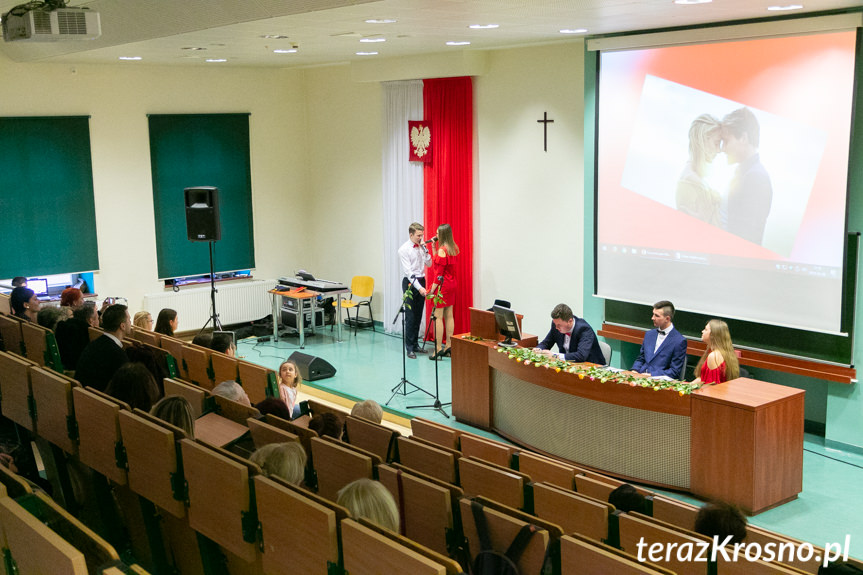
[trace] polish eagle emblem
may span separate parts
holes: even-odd
[[[410,132],[410,140],[415,155],[420,158],[421,158],[427,154],[430,143],[431,135],[428,126],[420,125],[413,126]]]

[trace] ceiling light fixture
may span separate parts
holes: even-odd
[[[205,61],[209,63],[215,63],[226,62],[227,60],[228,59],[220,58],[214,58],[212,59],[206,59]]]
[[[795,4],[789,5],[782,5],[784,6],[776,5],[770,6],[766,9],[769,11],[783,11],[798,10],[803,8],[803,5]]]
[[[472,43],[468,41],[449,41],[445,43],[447,44],[445,45],[452,46],[460,46],[469,45]]]
[[[499,27],[499,25],[497,24],[474,24],[469,26],[470,29],[495,29]]]
[[[203,47],[202,47],[183,47],[182,50],[195,51],[203,51],[207,49]]]
[[[694,5],[698,4],[711,3],[713,0],[674,0],[674,3],[680,5]]]
[[[379,37],[368,37],[364,38],[361,38],[360,41],[362,43],[374,43],[385,42],[387,38]]]
[[[388,24],[395,23],[398,21],[394,19],[368,19],[364,22],[370,24]]]
[[[286,39],[290,38],[286,35],[274,34],[268,34],[264,35],[261,35],[260,38],[267,39]]]
[[[356,55],[361,56],[371,56],[380,54],[376,51],[372,51],[374,52],[356,52]]]
[[[564,29],[558,30],[562,34],[583,34],[587,32],[588,30],[583,28],[580,28],[576,29]]]
[[[122,56],[118,57],[119,60],[128,61],[137,61],[142,60],[142,57],[138,56]]]
[[[279,54],[297,53],[298,52],[298,48],[293,48],[289,49],[279,49],[273,50],[274,53]]]

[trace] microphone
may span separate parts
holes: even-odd
[[[425,244],[430,244],[436,242],[437,242],[438,239],[437,236],[435,236],[430,239],[424,241]]]

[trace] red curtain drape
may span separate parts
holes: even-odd
[[[455,274],[457,285],[456,296],[453,309],[456,334],[469,331],[469,307],[473,306],[472,267],[473,235],[472,226],[473,140],[473,106],[472,79],[467,77],[424,80],[423,96],[424,118],[431,126],[432,160],[424,166],[424,221],[427,239],[432,237],[439,225],[448,223],[452,227],[454,239],[460,250],[456,265]],[[428,278],[429,285],[434,278]]]

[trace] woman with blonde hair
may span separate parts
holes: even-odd
[[[427,293],[427,297],[432,299],[435,310],[435,340],[436,344],[435,353],[429,356],[429,360],[438,360],[443,357],[451,355],[451,339],[454,332],[454,324],[453,307],[457,285],[455,273],[455,258],[459,253],[459,249],[453,238],[452,230],[450,224],[443,224],[438,227],[436,235],[437,241],[437,250],[432,253],[433,266],[432,270],[433,282]],[[445,332],[447,347],[443,349],[442,342]]]
[[[300,485],[304,478],[307,456],[300,442],[291,442],[267,444],[256,450],[249,458],[251,462],[257,464],[267,477],[278,477],[294,485]]]
[[[711,319],[702,332],[702,341],[707,344],[707,348],[696,366],[695,371],[698,376],[693,383],[700,383],[704,385],[721,383],[739,377],[739,363],[733,347],[728,326],[723,320]]]
[[[364,518],[379,526],[397,533],[399,532],[399,512],[392,494],[380,482],[365,478],[353,481],[338,491],[337,504],[347,508],[354,519]]]
[[[194,430],[194,417],[191,405],[187,399],[178,395],[169,395],[158,401],[150,410],[151,415],[183,430],[189,438],[194,439],[195,435]]]
[[[144,310],[138,312],[134,315],[133,322],[133,326],[145,331],[152,331],[153,327],[153,318],[149,311]]]
[[[714,160],[721,148],[721,122],[710,114],[702,114],[692,122],[689,131],[689,159],[678,181],[676,192],[676,203],[677,209],[693,217],[715,226],[720,226],[720,194],[710,187],[707,181],[709,166]]]

